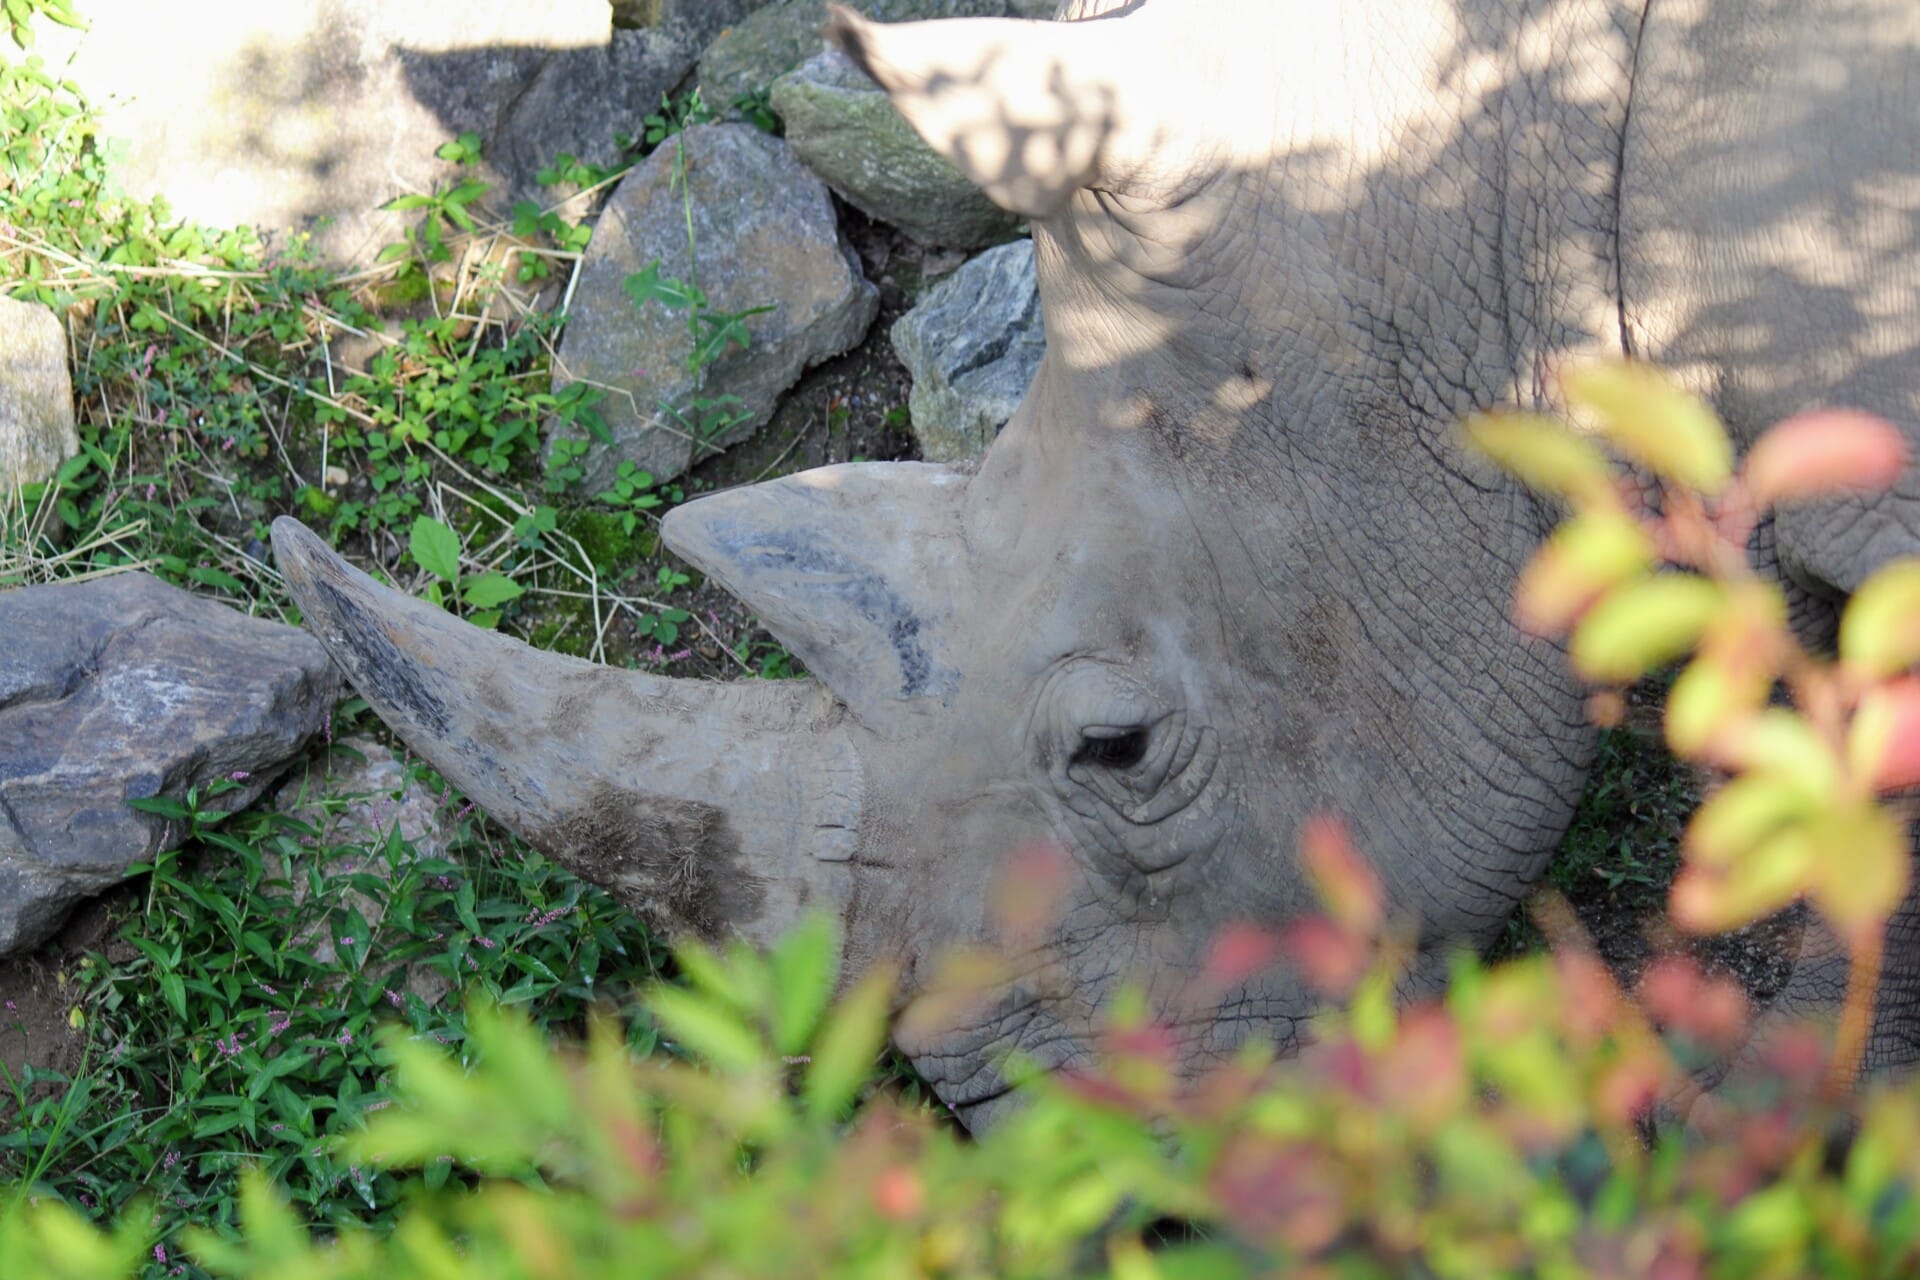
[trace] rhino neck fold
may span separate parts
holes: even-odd
[[[862,796],[862,766],[844,710],[813,681],[719,684],[662,678],[549,653],[486,631],[377,583],[345,563],[299,523],[282,518],[273,526],[276,557],[309,626],[381,718],[452,783],[495,818],[580,876],[608,888],[622,903],[679,932],[770,941],[808,909],[839,911],[849,889],[846,862],[852,856]]]

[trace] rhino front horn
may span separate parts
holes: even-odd
[[[625,905],[676,932],[770,941],[807,909],[839,910],[847,895],[861,794],[861,766],[842,707],[814,681],[715,683],[667,679],[568,658],[472,626],[433,606],[380,585],[347,564],[298,521],[282,517],[272,527],[277,562],[307,622],[352,684],[396,733],[489,814],[576,873],[607,888]]]

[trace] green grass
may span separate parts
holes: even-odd
[[[87,1045],[85,1061],[73,1075],[12,1080],[14,1120],[0,1140],[0,1178],[108,1216],[144,1197],[166,1233],[189,1221],[231,1231],[240,1174],[259,1169],[314,1223],[384,1222],[404,1199],[400,1182],[341,1160],[333,1142],[390,1101],[387,1063],[374,1035],[382,1025],[399,1025],[417,1038],[458,1048],[466,1040],[465,1001],[477,993],[522,1010],[543,1030],[579,1034],[596,1007],[628,1016],[636,1053],[654,1049],[650,1025],[631,1002],[635,988],[662,975],[667,959],[648,932],[608,898],[494,827],[417,766],[417,784],[437,791],[449,840],[444,857],[426,857],[395,828],[366,842],[325,843],[319,825],[282,812],[252,811],[233,816],[169,810],[196,830],[184,848],[161,856],[108,946],[85,957],[74,974]]]
[[[1679,840],[1685,821],[1699,801],[1697,780],[1686,766],[1676,761],[1659,741],[1640,729],[1620,727],[1603,731],[1587,787],[1570,828],[1548,872],[1549,883],[1571,897],[1590,895],[1597,889],[1613,892],[1628,888],[1664,889],[1679,867]]]

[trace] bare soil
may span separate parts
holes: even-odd
[[[12,1081],[21,1082],[28,1070],[69,1076],[80,1066],[86,1042],[85,1031],[73,1020],[77,991],[72,979],[73,968],[85,953],[108,946],[106,939],[131,900],[131,888],[117,890],[80,906],[54,940],[33,955],[0,961],[0,1066]],[[0,1090],[0,1126],[10,1122],[14,1108],[13,1089]]]

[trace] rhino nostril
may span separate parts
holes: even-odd
[[[1124,730],[1117,733],[1089,732],[1084,735],[1072,758],[1072,764],[1090,764],[1113,769],[1125,769],[1135,767],[1145,758],[1148,742],[1148,729],[1143,726]]]

